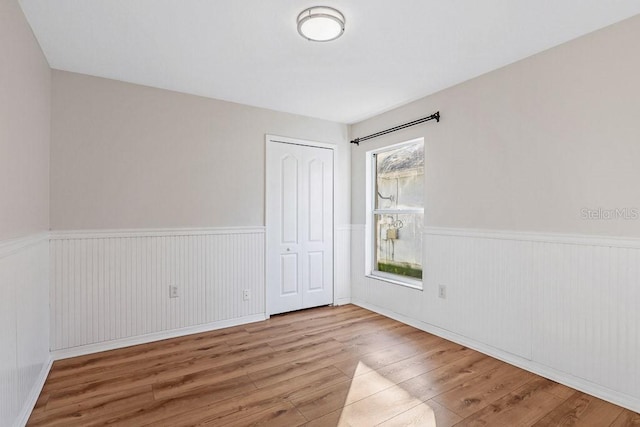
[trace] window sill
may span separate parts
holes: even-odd
[[[384,273],[375,272],[364,275],[369,278],[410,288],[416,290],[422,291],[423,287],[422,282],[417,280],[402,280],[397,278],[393,275],[383,275]]]

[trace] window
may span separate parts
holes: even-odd
[[[370,174],[368,182],[368,230],[369,238],[368,243],[369,261],[366,272],[375,277],[422,289],[422,235],[424,219],[424,140],[421,138],[404,143],[368,152]]]

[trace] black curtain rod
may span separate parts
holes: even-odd
[[[359,145],[360,142],[374,138],[394,132],[403,129],[429,121],[433,120],[440,121],[440,115],[439,111],[431,115],[420,119],[419,119],[382,131],[364,137],[353,139],[355,140],[349,141],[353,144]]]

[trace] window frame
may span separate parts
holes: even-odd
[[[376,209],[377,184],[376,155],[411,145],[422,144],[424,149],[424,138],[421,137],[403,142],[394,144],[371,150],[366,152],[366,212],[365,241],[365,276],[374,279],[419,290],[423,290],[424,273],[424,252],[421,257],[421,263],[423,274],[422,280],[417,279],[391,273],[380,271],[376,269],[376,226],[375,219],[376,215],[385,214],[422,214],[424,219],[424,192],[423,190],[422,208],[392,209]]]

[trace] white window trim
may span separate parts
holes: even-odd
[[[385,272],[378,271],[373,268],[375,251],[374,245],[375,239],[374,237],[375,229],[373,222],[374,215],[375,191],[374,183],[376,178],[373,166],[373,156],[380,153],[419,143],[424,144],[424,138],[421,137],[400,143],[387,146],[372,150],[366,152],[366,205],[365,250],[365,276],[374,279],[419,290],[423,290],[424,273],[424,255],[423,258],[423,281]],[[392,213],[424,213],[424,199],[422,209],[407,209],[399,210],[391,209],[377,210]]]

